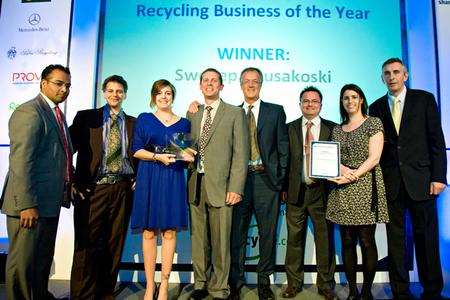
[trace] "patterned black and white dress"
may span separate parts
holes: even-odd
[[[332,186],[329,197],[327,207],[326,218],[335,223],[343,225],[366,225],[378,223],[385,223],[389,221],[386,199],[385,188],[383,180],[381,168],[378,164],[374,170],[368,172],[354,183]],[[375,117],[368,117],[360,126],[352,131],[348,132],[343,131],[341,126],[334,127],[332,134],[332,140],[340,142],[341,152],[341,163],[353,169],[357,168],[368,158],[369,152],[369,141],[370,137],[383,130],[383,126],[381,120]],[[375,182],[371,179],[375,173]]]

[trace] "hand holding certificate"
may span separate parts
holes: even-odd
[[[335,178],[340,176],[340,145],[338,142],[324,141],[312,141],[311,144],[310,174],[310,178],[327,179]]]

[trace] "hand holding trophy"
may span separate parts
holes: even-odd
[[[181,160],[189,162],[193,162],[197,153],[194,149],[190,148],[192,144],[192,140],[189,133],[175,133],[170,137],[168,145],[166,148],[166,153],[170,153],[175,155],[175,160]]]

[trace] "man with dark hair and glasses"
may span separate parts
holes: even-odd
[[[102,85],[103,95],[107,103],[99,109],[91,109],[78,112],[70,128],[70,132],[74,147],[74,151],[78,153],[74,181],[74,218],[75,242],[71,280],[71,299],[112,299],[117,279],[118,272],[132,207],[132,189],[135,171],[135,160],[130,150],[132,139],[135,118],[127,115],[122,108],[123,101],[126,97],[128,86],[123,77],[117,75],[113,75],[105,79]]]
[[[283,198],[287,205],[286,220],[288,236],[285,263],[288,285],[281,295],[285,298],[292,298],[302,291],[304,276],[304,257],[308,215],[311,219],[313,224],[317,266],[317,282],[318,292],[328,299],[337,299],[334,289],[335,283],[334,279],[335,259],[331,225],[325,218],[327,198],[327,184],[326,180],[313,179],[308,176],[309,170],[309,159],[310,143],[315,140],[330,140],[332,129],[336,124],[319,116],[322,106],[322,93],[316,87],[310,86],[302,90],[300,94],[300,105],[302,116],[288,124],[289,146],[289,160],[285,192]]]
[[[40,94],[33,99],[19,106],[13,113],[9,121],[10,152],[9,159],[9,169],[5,184],[4,193],[0,199],[0,205],[3,213],[7,215],[7,227],[9,242],[9,249],[6,266],[6,293],[8,299],[54,299],[53,295],[48,291],[48,281],[54,254],[55,242],[61,205],[68,205],[68,200],[65,196],[72,176],[72,146],[64,115],[59,105],[67,99],[70,90],[71,78],[69,69],[61,65],[49,65],[41,73]]]

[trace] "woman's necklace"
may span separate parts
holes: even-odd
[[[169,123],[173,120],[174,116],[173,112],[172,114],[171,112],[170,116],[164,116],[160,114],[157,114],[159,119],[163,121],[163,123],[169,124],[167,123]]]

